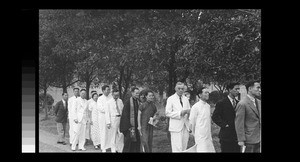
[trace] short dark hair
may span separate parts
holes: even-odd
[[[238,82],[231,82],[227,84],[226,88],[229,92],[229,90],[234,88],[234,86],[239,85],[241,84]]]
[[[92,96],[93,99],[94,95],[99,95],[97,93],[93,93]]]
[[[102,88],[102,91],[105,91],[108,86],[109,89],[109,85],[106,85],[102,86],[101,90]]]
[[[154,94],[155,93],[151,90],[147,90],[145,93],[145,97],[146,96],[150,93]]]
[[[77,89],[79,92],[79,88],[73,88],[73,92],[74,91]]]
[[[196,96],[197,95],[202,94],[203,93],[203,89],[206,89],[208,87],[202,86],[198,88]]]
[[[91,90],[91,94],[95,93],[96,91],[93,90],[92,92]]]
[[[249,87],[253,87],[255,83],[259,83],[259,81],[255,80],[251,81],[248,82],[248,84],[247,82],[245,86],[248,93]]]
[[[131,90],[131,92],[133,92],[137,89],[138,90],[140,89],[136,87],[132,87]]]
[[[85,89],[81,89],[80,92],[85,91],[87,90]]]
[[[63,96],[65,94],[69,94],[67,92],[63,92],[62,95]]]
[[[103,95],[104,94],[100,94],[98,95],[99,97]]]

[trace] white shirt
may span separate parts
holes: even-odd
[[[187,116],[186,115],[182,117],[181,115],[181,111],[183,110],[190,109],[190,104],[187,97],[183,95],[182,96],[181,95],[182,99],[183,106],[181,105],[179,96],[175,93],[167,99],[166,110],[165,112],[167,117],[170,117],[169,130],[169,131],[173,131],[177,132],[181,131],[184,125],[186,125],[188,130],[187,121]]]
[[[68,110],[69,114],[68,112],[69,119],[73,119],[76,117],[72,116],[75,114],[73,112],[75,108],[75,102],[78,97],[74,96],[73,96],[69,98],[68,101]]]
[[[105,108],[104,110],[105,104],[113,97],[110,95],[107,96],[103,95],[99,97],[97,101],[97,106],[98,106],[101,113],[105,113]]]
[[[79,123],[82,119],[84,119],[88,120],[87,112],[88,108],[87,110],[88,103],[87,105],[87,100],[80,97],[78,97],[75,102],[75,107],[74,114],[75,118],[73,119],[77,119]]]
[[[66,101],[62,99],[62,101],[65,108],[66,106]]]
[[[106,124],[109,124],[113,122],[111,119],[112,118],[116,117],[117,115],[121,115],[122,113],[123,108],[124,106],[122,100],[118,98],[116,101],[114,98],[112,98],[106,103],[105,110],[105,116]],[[116,106],[117,103],[120,113],[118,113]]]
[[[227,96],[232,104],[233,106],[233,100],[235,99],[232,99],[229,95]],[[236,104],[237,104],[237,103],[236,102]]]

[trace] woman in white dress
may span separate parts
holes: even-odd
[[[98,121],[99,111],[97,105],[98,94],[97,93],[93,93],[95,94],[92,94],[92,99],[89,103],[88,108],[91,112],[91,136],[95,149],[99,149],[100,147],[100,130]]]
[[[200,89],[199,96],[200,100],[197,103],[193,105],[191,109],[189,118],[191,129],[193,133],[195,141],[196,147],[196,152],[215,152],[215,147],[214,149],[213,142],[211,132],[211,117],[210,106],[206,101],[208,100],[209,96],[209,90],[206,88]]]

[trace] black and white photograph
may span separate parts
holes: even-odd
[[[38,134],[38,149],[40,153],[201,153],[261,153],[263,145],[261,136],[261,9],[38,9],[39,19],[39,50],[38,75],[39,89],[38,122],[36,130]]]

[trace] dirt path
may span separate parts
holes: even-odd
[[[93,152],[97,152],[101,153],[101,151],[99,150],[95,150],[92,145],[88,145],[86,147],[85,145],[86,151],[81,151],[75,150],[77,151],[72,151],[69,144],[65,145],[55,143],[57,142],[57,135],[55,135],[46,131],[40,129],[39,132],[39,152],[65,152],[78,153]]]

